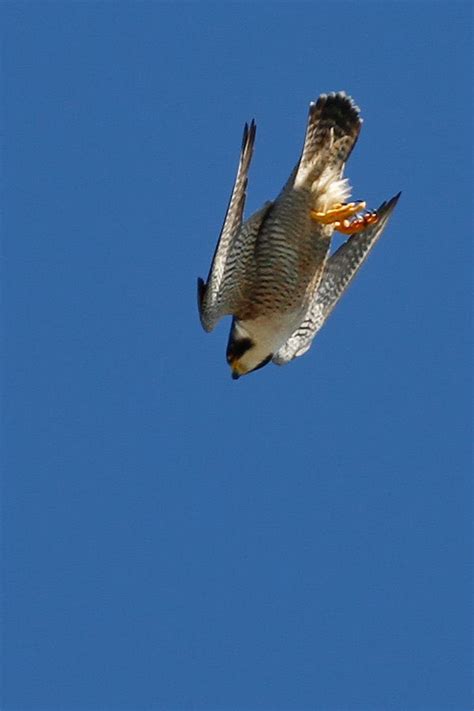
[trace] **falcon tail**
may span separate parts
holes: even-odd
[[[328,182],[337,180],[341,177],[344,165],[356,143],[362,123],[359,110],[351,98],[343,92],[322,94],[316,102],[310,103],[307,128],[304,145],[295,180],[295,187],[312,185],[313,190],[317,192],[318,188],[314,185],[316,181]]]

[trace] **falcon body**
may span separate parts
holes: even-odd
[[[245,126],[237,175],[221,233],[206,284],[198,279],[198,298],[201,321],[205,330],[211,331],[223,315],[233,315],[227,353],[234,379],[272,362],[283,364],[304,353],[331,310],[382,231],[398,196],[375,214],[356,216],[365,203],[346,203],[351,191],[343,175],[344,166],[357,140],[361,125],[359,110],[345,93],[323,95],[310,106],[304,145],[300,159],[276,201],[268,202],[244,223],[243,216],[248,174],[255,138],[255,122]],[[334,228],[352,236],[333,256],[328,257]]]

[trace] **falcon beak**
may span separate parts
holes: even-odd
[[[242,375],[246,372],[239,362],[238,359],[234,359],[230,361],[229,362],[232,373],[231,372],[232,379],[236,380]]]

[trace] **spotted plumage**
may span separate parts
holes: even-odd
[[[273,202],[269,202],[243,223],[243,214],[249,170],[255,139],[255,122],[245,126],[237,175],[224,222],[206,283],[198,279],[198,296],[200,317],[204,330],[211,331],[223,315],[233,316],[226,356],[235,378],[259,368],[271,361],[281,365],[304,353],[382,232],[399,196],[381,206],[376,216],[351,219],[360,204],[346,204],[350,194],[349,184],[343,177],[344,166],[357,140],[362,122],[359,111],[350,97],[341,92],[322,96],[310,105],[306,133],[301,157],[281,192]],[[332,235],[335,228],[352,235],[333,256],[329,256]]]

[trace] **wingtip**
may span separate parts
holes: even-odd
[[[248,138],[249,131],[249,127],[247,122],[245,122],[244,126],[242,139],[241,150],[243,151],[247,142]]]
[[[250,123],[246,122],[245,121],[243,133],[241,150],[244,151],[247,145],[253,146],[255,140],[256,132],[256,124],[255,119],[252,119]]]
[[[389,216],[396,206],[402,193],[400,190],[399,192],[387,201],[383,202],[376,212],[382,217]]]
[[[206,288],[206,284],[204,280],[198,276],[197,281],[197,288],[198,306],[199,312],[201,315],[202,311],[202,304],[205,293]]]
[[[255,138],[256,134],[256,122],[254,118],[253,117],[250,123],[249,133],[251,141],[253,142]]]

